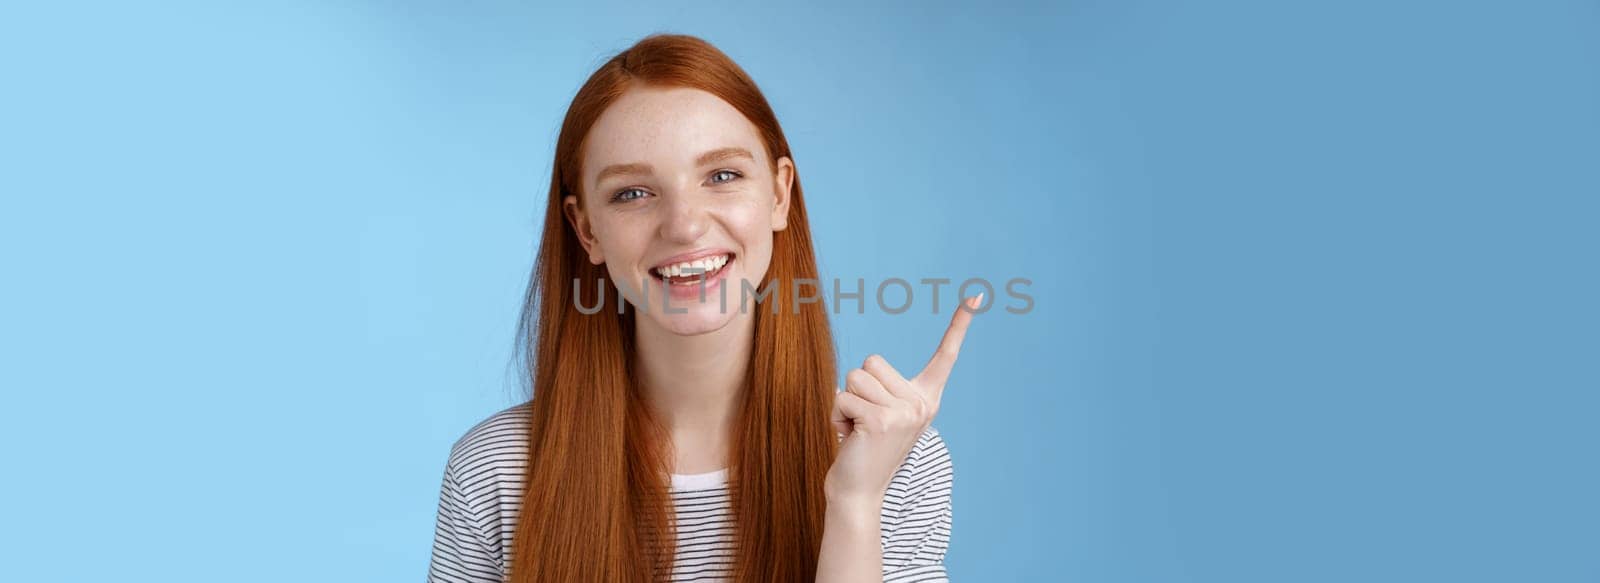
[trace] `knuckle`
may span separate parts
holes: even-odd
[[[847,383],[851,385],[858,385],[866,380],[868,374],[863,369],[857,368],[847,372],[846,377]]]
[[[872,367],[877,366],[885,362],[884,358],[880,355],[875,353],[866,357],[863,362],[863,368]]]

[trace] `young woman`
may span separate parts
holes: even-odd
[[[944,581],[944,558],[950,536],[952,465],[943,441],[931,422],[979,296],[962,303],[927,367],[908,379],[876,354],[846,375],[846,391],[835,391],[836,365],[824,303],[797,301],[793,281],[818,278],[796,164],[773,112],[749,75],[717,49],[695,37],[655,34],[609,60],[577,91],[559,133],[543,233],[519,333],[524,342],[534,396],[475,425],[454,445],[445,468],[429,581]]]

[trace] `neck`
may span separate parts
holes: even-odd
[[[661,328],[646,316],[636,314],[635,343],[641,393],[654,416],[669,430],[673,444],[675,473],[702,473],[727,467],[727,455],[739,413],[738,408],[746,389],[746,375],[753,342],[754,320],[753,315],[741,313],[720,330],[692,336],[677,335]]]

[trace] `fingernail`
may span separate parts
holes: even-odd
[[[969,307],[975,309],[979,307],[982,303],[982,299],[986,292],[981,292],[978,295],[973,297],[968,303]]]

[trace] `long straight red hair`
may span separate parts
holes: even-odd
[[[513,582],[660,581],[669,577],[674,553],[670,481],[669,437],[643,404],[632,365],[634,313],[600,266],[591,265],[562,209],[563,198],[572,193],[581,199],[582,150],[586,136],[601,113],[630,87],[691,87],[718,96],[743,114],[759,131],[775,173],[778,156],[793,156],[775,114],[753,80],[719,49],[693,36],[658,34],[647,37],[599,66],[573,98],[559,132],[542,237],[519,328],[533,394],[527,479],[515,532],[510,577]],[[793,281],[818,277],[799,176],[795,173],[786,229],[774,233],[772,260],[760,289],[776,284],[773,294],[754,307],[754,343],[730,453],[729,483],[736,520],[735,581],[813,582],[825,521],[824,479],[839,446],[829,419],[836,369],[832,337],[823,302],[790,305]],[[579,300],[585,308],[602,305],[598,313],[579,313]]]

